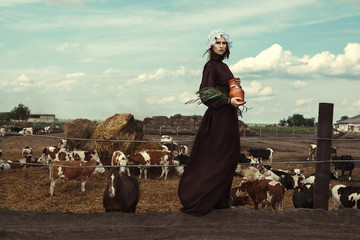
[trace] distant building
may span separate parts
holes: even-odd
[[[335,129],[341,132],[350,133],[360,133],[360,114],[355,116],[354,117],[339,121],[334,124]]]
[[[30,116],[28,120],[28,122],[55,122],[55,114],[30,114]]]

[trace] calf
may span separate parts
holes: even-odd
[[[32,148],[28,146],[25,146],[22,151],[22,155],[25,157],[29,155],[32,155],[33,153]]]
[[[20,131],[18,132],[21,134],[33,134],[33,128],[31,127],[26,127],[28,128],[24,128]]]
[[[259,170],[255,167],[243,165],[238,165],[235,171],[235,173],[239,174],[240,175],[244,178],[250,181],[253,181],[264,178],[265,176],[261,174]]]
[[[295,182],[293,177],[288,173],[280,170],[273,170],[271,171],[280,177],[280,182],[288,191],[288,189],[292,189],[297,186]]]
[[[258,168],[261,174],[262,174],[266,177],[264,178],[275,180],[275,181],[279,181],[281,180],[280,176],[276,175],[271,169],[271,166],[270,168],[263,165]]]
[[[1,127],[0,130],[0,138],[6,137],[5,136],[5,132],[6,132],[5,128]]]
[[[354,162],[345,162],[347,161],[341,162],[334,162],[334,161],[332,162],[335,168],[335,177],[338,178],[338,169],[342,171],[341,179],[344,175],[345,171],[349,171],[349,176],[348,180],[351,181],[351,178],[352,172],[355,166]],[[350,155],[346,155],[336,156],[336,155],[332,157],[332,160],[353,160],[353,159]]]
[[[250,205],[249,196],[246,192],[243,192],[239,190],[239,187],[235,187],[230,190],[229,206],[237,206]]]
[[[38,161],[44,163],[48,164],[52,162],[53,161],[89,161],[93,159],[97,162],[102,165],[101,162],[100,158],[96,150],[84,151],[77,150],[75,151],[67,151],[63,148],[55,147],[47,147],[43,150],[43,154],[39,157]]]
[[[189,154],[189,150],[187,146],[185,145],[180,145],[178,151],[179,149],[179,154],[188,155]]]
[[[360,209],[360,187],[352,186],[339,185],[335,185],[332,189],[332,193],[331,191],[334,207],[334,209],[337,210],[341,207],[347,208],[351,208]]]
[[[160,178],[164,177],[164,181],[166,179],[169,171],[169,167],[166,165],[169,165],[171,160],[171,152],[167,151],[143,151],[139,153],[128,157],[131,166],[132,165],[141,165],[139,166],[140,172],[139,177],[140,179],[142,175],[144,172],[144,178],[147,179],[147,169],[152,165],[163,165],[162,170],[162,172]]]
[[[187,164],[189,160],[190,156],[186,155],[185,155],[181,153],[182,154],[180,154],[176,156],[175,155],[175,160],[173,162],[174,165],[178,165],[178,167],[175,167],[175,169],[178,175],[182,175]]]
[[[10,160],[6,161],[0,160],[0,169],[3,170],[17,169],[26,168],[30,166],[31,165],[27,165],[27,163],[37,163],[37,160],[31,155],[29,155],[24,158],[19,160]]]
[[[292,201],[295,208],[313,208],[314,188],[313,184],[309,183],[305,183],[307,184],[301,184],[297,187],[294,190],[293,196],[292,197]]]
[[[44,127],[44,133],[47,134],[51,133],[51,126],[48,126]]]
[[[96,167],[98,163],[94,160],[89,161],[53,161],[49,167],[50,187],[50,195],[53,196],[54,194],[54,190],[57,180],[62,179],[66,180],[79,179],[81,180],[81,192],[85,192],[85,188],[86,182],[95,172],[100,171]]]
[[[307,160],[310,160],[310,158],[313,162],[315,159],[315,155],[317,151],[317,145],[315,144],[310,144],[309,147],[308,156]],[[331,149],[331,154],[337,154],[337,148],[332,146]]]
[[[273,156],[273,150],[271,148],[261,149],[252,149],[252,147],[249,151],[250,156],[251,156],[261,162],[261,160],[269,160],[269,162],[272,162]]]
[[[128,165],[129,165],[129,161],[126,156],[123,152],[118,150],[119,151],[114,151],[112,157],[111,165],[114,166],[118,165],[119,166],[119,171],[120,175],[127,173],[128,176],[131,176],[129,167],[125,167]]]
[[[130,213],[135,213],[136,209],[139,199],[139,184],[137,180],[133,177],[129,176],[121,176],[119,172],[116,168],[112,168],[108,171],[107,178],[107,185],[104,192],[103,197],[103,205],[105,209],[105,212],[109,212],[114,211]]]
[[[255,210],[259,209],[257,205],[261,203],[261,209],[263,209],[266,205],[270,206],[275,210],[283,210],[283,200],[285,192],[285,187],[279,182],[271,180],[265,179],[260,179],[253,181],[241,182],[239,186],[239,191],[243,192],[247,192],[250,197],[253,201]]]

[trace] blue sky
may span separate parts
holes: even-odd
[[[319,102],[334,103],[334,123],[345,115],[351,117],[360,114],[360,0],[263,0],[247,1],[243,0],[203,1],[178,0],[156,1],[77,0],[0,0],[0,112],[10,111],[20,103],[28,106],[33,114],[55,114],[58,119],[86,118],[93,120],[103,120],[117,113],[132,113],[137,120],[152,116],[195,115],[202,115],[206,109],[204,105],[183,104],[193,98],[200,84],[202,68],[208,58],[203,56],[206,49],[207,37],[211,30],[222,29],[229,33],[232,43],[230,58],[226,61],[234,75],[241,78],[248,107],[253,108],[244,114],[243,121],[247,123],[275,123],[296,113],[308,118],[313,117],[317,119]]]

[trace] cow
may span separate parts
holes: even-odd
[[[33,134],[33,128],[31,127],[26,127],[28,128],[24,128],[20,131],[18,132],[21,134]]]
[[[249,152],[249,155],[256,159],[260,162],[262,161],[260,160],[269,160],[269,162],[272,162],[273,158],[273,150],[271,148],[261,149],[255,149],[251,148],[248,152]]]
[[[147,179],[147,169],[152,165],[163,165],[162,170],[162,172],[160,178],[164,177],[164,181],[166,179],[168,174],[169,170],[168,164],[169,165],[171,161],[171,152],[167,151],[150,151],[144,150],[146,151],[141,151],[140,153],[132,155],[128,157],[131,166],[132,165],[141,165],[138,167],[140,170],[139,178],[141,178],[142,174],[144,174],[144,178]]]
[[[137,205],[139,201],[139,184],[137,180],[133,177],[129,176],[121,176],[118,169],[112,168],[108,171],[107,178],[107,185],[104,192],[103,197],[103,205],[105,209],[105,212],[110,212],[115,211],[129,213],[135,213]]]
[[[36,159],[31,155],[29,155],[24,158],[19,160],[10,160],[6,161],[0,160],[0,169],[3,170],[17,169],[26,168],[30,166],[26,164],[33,163],[38,163]]]
[[[337,210],[341,207],[347,208],[351,208],[360,209],[360,187],[356,186],[347,186],[339,184],[340,185],[335,185],[332,189],[331,193],[334,207],[335,210]]]
[[[295,208],[313,208],[314,200],[313,201],[314,195],[314,185],[310,183],[306,183],[304,184],[300,184],[299,186],[295,187],[292,198],[292,201]]]
[[[81,179],[81,192],[85,192],[85,188],[86,182],[94,173],[99,172],[103,172],[104,168],[97,167],[99,163],[93,159],[89,161],[53,161],[50,165],[49,169],[50,187],[50,195],[53,196],[54,194],[54,190],[56,182],[60,179],[68,180],[77,179]]]
[[[0,138],[6,137],[5,136],[5,132],[6,132],[5,128],[1,127],[0,130]]]
[[[261,204],[261,209],[264,209],[265,205],[270,206],[275,210],[283,210],[283,200],[285,192],[285,187],[279,182],[267,179],[258,179],[254,181],[245,181],[247,182],[242,181],[239,186],[239,191],[243,192],[247,192],[247,193],[253,201],[255,210],[259,209],[258,208],[258,204]]]
[[[175,169],[178,174],[178,175],[182,175],[190,158],[191,157],[182,153],[174,157],[173,163],[174,165],[178,165],[178,167],[175,167]]]
[[[31,147],[27,145],[27,146],[24,147],[22,151],[22,155],[25,157],[29,156],[27,155],[32,155],[33,153],[33,152]]]
[[[264,175],[260,173],[259,169],[255,168],[257,167],[242,165],[238,165],[235,171],[236,174],[240,175],[244,178],[250,181],[253,181],[264,178],[266,177]]]
[[[279,181],[281,180],[280,176],[276,175],[271,169],[271,166],[270,168],[263,165],[258,168],[261,174],[262,174],[266,177],[264,178],[275,180],[275,181]]]
[[[287,190],[292,189],[297,186],[297,182],[295,182],[294,178],[288,173],[284,171],[280,170],[272,170],[272,172],[280,177],[280,182]]]
[[[51,133],[51,126],[48,126],[44,127],[44,133],[46,134]]]
[[[0,159],[0,170],[10,170],[11,169],[10,164],[5,161],[4,161]]]
[[[61,148],[66,150],[67,148],[67,139],[60,139],[57,147]]]
[[[129,167],[125,167],[128,165],[129,165],[129,161],[126,156],[122,151],[120,151],[118,150],[113,152],[111,163],[112,166],[120,166],[119,169],[120,176],[121,175],[126,174],[126,172],[128,176],[131,176]]]
[[[334,164],[335,170],[335,174],[336,178],[339,178],[338,174],[338,170],[341,170],[342,172],[341,178],[345,177],[344,176],[345,171],[349,171],[349,174],[348,181],[351,181],[351,178],[352,172],[355,166],[354,162],[345,162],[347,161],[342,162],[332,161],[333,166]],[[339,156],[335,155],[336,156],[332,156],[332,160],[353,160],[353,158],[349,155],[343,155]]]
[[[189,150],[187,146],[185,145],[180,145],[178,149],[179,150],[179,154],[188,155],[189,154]]]
[[[310,144],[308,148],[308,156],[307,160],[310,160],[310,158],[313,162],[315,159],[315,155],[317,151],[317,145],[315,144]],[[337,154],[337,148],[333,146],[331,148],[331,154]]]
[[[100,158],[96,150],[84,151],[76,150],[78,151],[67,151],[63,148],[55,147],[47,147],[43,149],[43,154],[39,157],[38,161],[47,164],[51,163],[53,161],[81,161],[79,160],[85,161],[89,161],[92,159],[96,161],[100,164],[102,165],[100,159]]]
[[[239,187],[235,187],[230,190],[229,206],[237,206],[250,205],[249,196],[247,193],[248,192],[243,192],[239,190]]]
[[[174,141],[172,137],[167,135],[163,135],[160,140],[160,143],[163,149],[163,150],[168,151],[173,151],[177,149],[178,147],[178,143],[175,141]]]

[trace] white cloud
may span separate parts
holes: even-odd
[[[338,76],[343,75],[356,76],[360,76],[360,43],[348,43],[344,50],[344,54],[340,54],[336,56],[327,51],[320,52],[312,57],[305,55],[301,58],[292,55],[291,51],[285,51],[280,45],[275,44],[263,51],[255,57],[251,57],[242,59],[230,67],[234,73],[259,73],[270,74],[279,76],[288,75],[302,76],[307,75],[313,75],[315,74],[325,76]],[[300,86],[303,82],[297,82],[294,86]]]
[[[294,82],[293,85],[295,88],[300,88],[305,87],[309,84],[308,83],[300,80],[298,80]]]
[[[188,92],[184,92],[179,95],[179,100],[183,103],[185,103],[189,101],[197,98],[197,96],[193,93]]]
[[[72,85],[77,82],[74,80],[66,80],[62,81],[54,85],[57,87],[57,91],[71,91],[72,89],[71,85]]]
[[[85,73],[74,73],[70,74],[67,74],[66,77],[68,79],[73,78],[77,78],[85,76]]]
[[[174,71],[170,71],[170,70],[164,68],[160,68],[153,73],[144,73],[137,76],[136,79],[129,80],[128,82],[129,84],[142,83],[149,81],[164,79],[170,77],[174,77],[181,76],[185,75],[186,72],[185,67],[181,66],[180,66],[178,70]]]
[[[250,86],[243,86],[244,92],[245,92],[245,96],[249,95],[252,96],[265,96],[272,95],[273,93],[273,91],[271,87],[265,87],[263,88],[261,83],[259,81],[255,80],[253,81],[251,81]]]
[[[146,103],[149,104],[166,104],[174,101],[175,99],[175,97],[173,96],[167,96],[169,97],[164,97],[160,99],[158,99],[151,97],[145,99]]]
[[[70,51],[73,50],[77,50],[82,49],[82,45],[81,47],[80,43],[75,43],[77,42],[73,43],[66,42],[56,47],[56,50],[60,52]]]
[[[359,107],[360,109],[360,99],[358,99],[358,100],[353,102],[352,105],[352,106],[357,107]]]
[[[296,106],[301,106],[305,104],[313,102],[312,101],[312,99],[297,99],[295,103]]]

